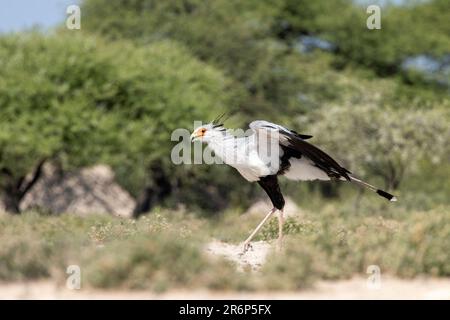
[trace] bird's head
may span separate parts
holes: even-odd
[[[220,124],[208,123],[210,124],[203,125],[196,128],[191,135],[191,140],[192,142],[196,141],[200,141],[204,143],[209,143],[212,139],[216,138],[223,137],[223,136],[225,132],[225,128]]]

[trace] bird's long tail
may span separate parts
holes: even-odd
[[[350,176],[351,181],[356,183],[375,192],[379,195],[389,200],[394,202],[397,201],[397,198],[393,195],[387,192],[377,188],[363,181],[352,176]]]

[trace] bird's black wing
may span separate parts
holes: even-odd
[[[351,172],[346,169],[338,164],[334,159],[323,151],[311,144],[303,140],[291,135],[287,135],[283,133],[282,134],[286,136],[288,143],[287,147],[291,148],[301,153],[313,161],[315,165],[321,169],[326,172],[329,177],[336,178],[338,179],[342,177],[349,181],[352,179],[348,176]]]
[[[268,135],[268,133],[276,131],[278,134],[277,138],[280,145],[298,152],[310,159],[317,167],[326,172],[329,177],[338,179],[342,177],[350,181],[349,175],[351,172],[341,166],[330,156],[323,151],[308,142],[297,133],[279,125],[264,121],[255,121],[250,124],[250,128],[258,134],[264,134]]]

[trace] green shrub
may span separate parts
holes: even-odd
[[[284,221],[283,228],[283,234],[287,235],[294,234],[303,234],[305,235],[317,232],[317,227],[312,221],[306,220],[299,221],[299,219],[289,217]],[[278,235],[278,228],[279,228],[277,219],[271,219],[263,228],[261,231],[260,238],[265,241],[273,239],[277,239]]]
[[[450,220],[447,206],[427,211],[408,211],[393,207],[384,210],[361,207],[359,212],[350,212],[345,208],[339,209],[334,205],[329,205],[313,212],[305,211],[305,217],[288,218],[283,251],[270,253],[260,272],[237,272],[234,265],[222,258],[206,255],[204,247],[221,228],[224,235],[233,227],[239,229],[231,240],[242,242],[255,225],[258,217],[241,217],[232,214],[226,219],[213,223],[185,214],[166,211],[156,211],[154,215],[134,221],[104,216],[79,217],[67,215],[55,217],[26,213],[21,216],[0,216],[0,241],[4,244],[0,249],[0,280],[9,281],[51,278],[63,284],[67,278],[66,269],[69,265],[79,265],[82,273],[82,288],[135,289],[158,291],[180,288],[223,290],[294,290],[310,286],[320,279],[342,279],[365,274],[370,264],[379,266],[382,274],[409,278],[419,276],[450,277],[449,261]],[[275,246],[278,228],[274,217],[261,235]]]
[[[413,212],[394,220],[381,217],[359,216],[343,217],[336,214],[333,208],[326,209],[323,216],[314,221],[318,226],[314,232],[305,232],[300,229],[286,238],[286,249],[281,253],[274,253],[268,260],[262,271],[265,277],[274,281],[268,286],[293,289],[307,285],[314,279],[337,279],[348,278],[356,274],[365,274],[370,264],[379,266],[382,274],[387,274],[410,278],[423,275],[444,277],[448,277],[450,273],[448,266],[450,261],[450,254],[448,250],[450,243],[450,235],[448,207],[444,207],[425,212]],[[276,227],[269,226],[274,234]],[[275,283],[275,277],[279,277],[279,283]]]
[[[157,291],[180,287],[210,287],[214,289],[223,289],[229,287],[235,272],[233,266],[225,261],[209,260],[201,250],[198,242],[190,237],[184,238],[170,231],[165,233],[133,237],[124,241],[114,241],[101,248],[92,251],[91,255],[87,255],[83,268],[86,282],[91,286],[103,288],[115,288],[120,287],[132,289],[151,289]]]

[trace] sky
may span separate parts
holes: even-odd
[[[63,22],[66,16],[66,8],[72,4],[80,4],[80,0],[0,0],[0,33],[4,33],[21,31],[29,29],[35,26],[38,26],[45,30],[55,26]],[[357,3],[364,4],[384,4],[388,2],[395,4],[400,4],[405,3],[409,0],[353,0]]]
[[[66,7],[73,4],[79,4],[81,0],[0,0],[0,33],[4,33],[21,31],[32,28],[34,26],[39,26],[45,30],[64,22],[66,15]]]

